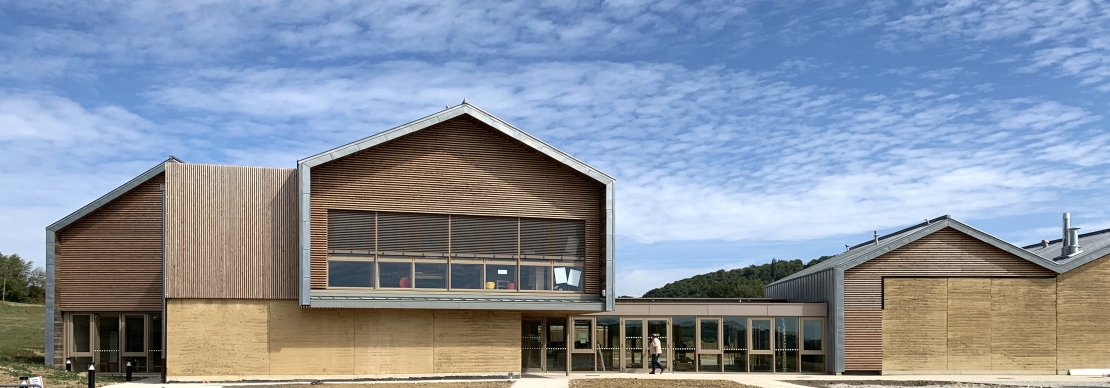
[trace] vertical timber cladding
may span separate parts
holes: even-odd
[[[846,371],[883,371],[883,277],[1053,277],[1054,272],[951,228],[944,228],[909,244],[847,270],[844,275],[844,339],[844,365]]]
[[[168,315],[176,318],[167,321],[168,347],[167,378],[172,381],[270,379],[276,376],[337,376],[429,375],[520,372],[520,312],[506,311],[415,310],[385,309],[318,309],[302,308],[293,300],[189,299],[169,300]]]
[[[1056,333],[1056,280],[1052,278],[885,278],[884,282],[883,339],[883,371],[911,371],[916,373],[961,372],[988,373],[1055,373],[1057,348]]]
[[[162,307],[162,193],[160,187],[165,178],[165,174],[159,174],[56,233],[55,285],[57,311],[160,311]]]
[[[1105,368],[1110,364],[1110,299],[1106,296],[1110,289],[1110,255],[1107,255],[1057,276],[1057,311],[1058,371],[1065,371],[1070,369]]]
[[[296,170],[289,169],[169,163],[166,168],[166,294],[170,298],[293,299],[297,296],[297,235]]]
[[[586,242],[585,291],[599,295],[605,275],[603,258],[605,186],[504,136],[470,116],[463,115],[386,143],[313,168],[311,179],[311,288],[326,289],[327,210],[332,209],[569,219],[584,221]]]

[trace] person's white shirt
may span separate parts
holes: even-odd
[[[661,343],[658,337],[655,337],[651,339],[650,346],[650,350],[651,354],[661,354]]]

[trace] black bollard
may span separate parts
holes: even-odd
[[[88,370],[88,388],[94,388],[96,387],[95,380],[95,368],[93,364],[90,364]]]
[[[132,370],[133,370],[131,361],[128,361],[126,365],[126,381],[132,381]]]
[[[72,364],[71,359],[66,359],[66,363],[65,367],[67,372],[71,372],[72,370]]]

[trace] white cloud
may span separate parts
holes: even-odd
[[[5,253],[17,253],[41,263],[43,252],[43,239],[45,227],[149,168],[165,157],[162,153],[167,143],[155,124],[118,106],[85,107],[67,98],[45,93],[26,93],[20,94],[0,93],[0,157],[0,219],[0,239]]]
[[[1096,184],[1103,172],[1083,170],[1093,159],[1047,150],[1043,139],[1082,141],[1097,131],[1102,116],[1057,102],[1037,99],[977,100],[908,91],[879,96],[826,91],[775,80],[763,75],[712,68],[692,69],[672,65],[562,62],[493,66],[459,62],[442,65],[404,60],[379,65],[308,69],[240,69],[203,72],[157,89],[150,96],[161,104],[211,117],[210,127],[227,120],[253,122],[291,140],[310,137],[296,134],[294,128],[312,128],[312,139],[335,145],[376,132],[458,102],[463,97],[618,177],[619,234],[642,242],[709,239],[746,240],[770,239],[803,240],[903,225],[927,216],[955,214],[965,217],[1010,213],[1016,207]]]

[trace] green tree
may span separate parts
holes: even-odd
[[[17,254],[5,255],[0,252],[0,299],[5,301],[27,303],[43,303],[45,296],[45,273],[41,268],[37,268],[29,261],[25,261]]]
[[[785,277],[828,259],[834,256],[823,256],[805,263],[800,260],[780,260],[774,259],[769,263],[730,270],[721,270],[676,281],[649,291],[642,296],[646,298],[758,298],[763,297],[763,289],[766,284]]]

